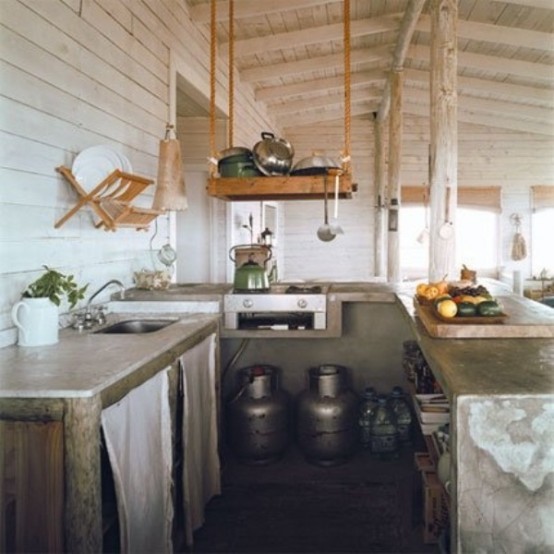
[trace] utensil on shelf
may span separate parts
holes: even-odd
[[[340,181],[338,172],[334,176],[334,222],[331,226],[332,230],[335,235],[340,234],[344,234],[342,227],[337,223],[338,217],[338,207],[339,185],[339,181]]]
[[[322,241],[327,242],[333,240],[336,236],[331,226],[328,222],[328,210],[327,187],[327,173],[324,177],[324,223],[318,228],[317,233],[318,238]]]

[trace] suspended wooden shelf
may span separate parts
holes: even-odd
[[[242,178],[210,178],[207,187],[208,195],[221,199],[231,201],[272,200],[315,200],[324,198],[324,175],[316,176],[285,176]],[[352,198],[352,192],[357,191],[357,184],[353,184],[350,175],[341,175],[339,179],[339,198]],[[328,197],[333,197],[335,186],[334,177],[328,177],[327,187]]]
[[[146,230],[151,221],[164,212],[163,210],[152,209],[133,206],[132,202],[144,189],[153,184],[152,180],[116,169],[89,192],[85,191],[74,176],[69,168],[62,166],[56,168],[79,194],[80,198],[76,205],[54,224],[56,229],[60,227],[83,207],[89,204],[100,221],[94,225],[98,228],[103,227],[107,230],[115,230],[122,227],[140,230]]]

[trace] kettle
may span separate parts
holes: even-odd
[[[251,291],[265,291],[269,290],[269,279],[267,274],[265,268],[261,266],[253,259],[253,255],[249,255],[249,260],[240,267],[235,270],[234,281],[234,290]]]

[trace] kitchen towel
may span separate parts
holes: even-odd
[[[125,553],[161,553],[172,552],[171,532],[173,517],[173,508],[171,495],[172,467],[171,424],[168,397],[168,379],[166,369],[130,392],[118,402],[102,411],[102,426],[115,484],[120,530],[121,551]]]
[[[215,335],[213,334],[183,354],[180,360],[182,374],[184,399],[183,426],[184,459],[183,470],[183,487],[186,539],[189,546],[193,545],[193,532],[204,524],[204,507],[212,497],[221,493],[220,464],[218,449],[217,403],[215,359]]]

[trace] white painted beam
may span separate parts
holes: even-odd
[[[319,79],[286,85],[262,88],[255,92],[255,97],[257,101],[268,101],[296,95],[311,94],[336,89],[344,89],[344,80],[343,76],[329,78]],[[350,86],[354,87],[364,85],[378,84],[384,82],[386,75],[385,71],[377,70],[372,71],[353,73]]]
[[[304,73],[311,73],[315,69],[320,70],[327,69],[342,68],[344,64],[344,57],[343,53],[321,56],[296,61],[273,64],[265,66],[254,67],[240,70],[240,74],[242,82],[254,82],[279,77]],[[369,49],[358,49],[351,51],[351,64],[378,63],[387,63],[392,53],[392,46],[391,44]]]
[[[458,68],[462,67],[476,69],[498,74],[505,74],[528,78],[550,84],[554,83],[554,65],[541,64],[503,57],[486,55],[468,52],[458,52]],[[411,59],[429,62],[430,49],[426,46],[410,46],[407,57]]]
[[[546,51],[554,51],[554,34],[514,27],[509,27],[492,24],[462,20],[458,20],[457,24],[458,30],[458,39],[468,39],[490,43],[503,44],[515,47],[529,48]],[[422,15],[417,26],[417,30],[430,34],[430,17],[427,15]]]
[[[313,7],[333,3],[328,0],[281,0],[277,2],[265,0],[240,0],[235,2],[234,10],[236,19],[255,17],[276,13]],[[190,8],[190,12],[194,21],[198,23],[208,23],[210,20],[210,3],[209,1]],[[216,7],[218,21],[227,21],[228,11],[228,0],[218,0]]]
[[[515,103],[539,103],[544,107],[550,107],[554,106],[554,89],[538,88],[511,84],[478,78],[458,76],[458,92],[469,95],[473,93],[476,95],[489,94],[496,97],[499,96],[509,100]],[[429,82],[429,75],[428,71],[409,69],[405,69],[405,83],[414,82],[420,84],[428,88]]]
[[[342,91],[336,93],[320,95],[302,99],[294,100],[289,100],[283,103],[275,104],[268,104],[268,110],[272,115],[277,116],[288,114],[333,107],[344,107],[344,94]],[[376,88],[357,88],[352,90],[351,101],[353,103],[368,102],[366,101],[378,102],[382,96],[382,89]]]
[[[236,59],[258,52],[265,52],[293,48],[336,40],[343,40],[343,23],[325,25],[293,31],[239,40],[235,40],[234,51]],[[402,14],[389,14],[389,15],[353,21],[351,23],[351,38],[396,31],[399,27]],[[221,43],[219,47],[219,56],[227,57],[228,43]]]

